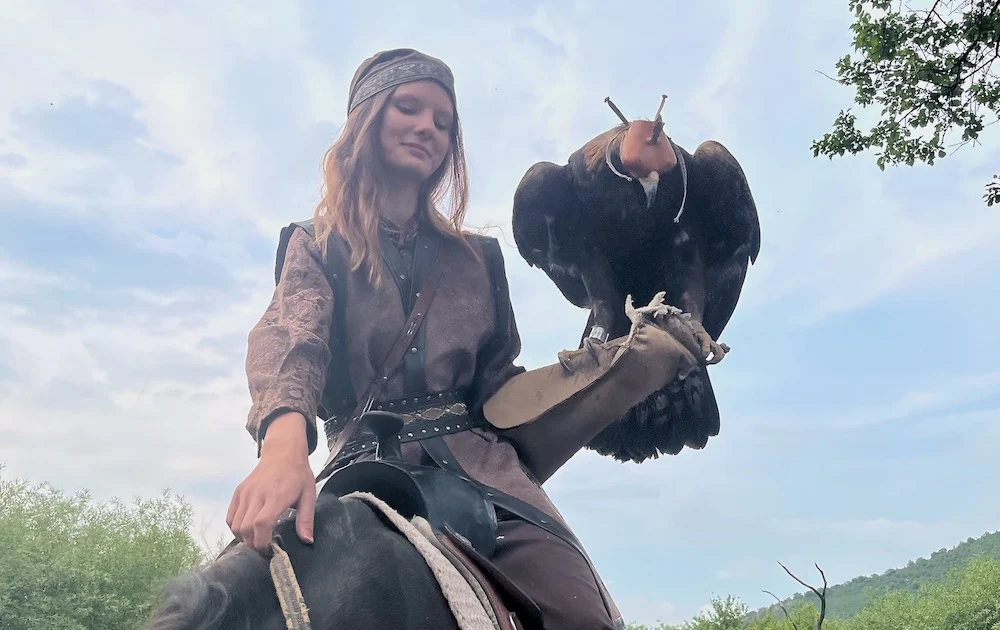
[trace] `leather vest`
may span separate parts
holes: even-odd
[[[324,421],[336,423],[345,420],[356,405],[355,385],[349,374],[347,348],[349,337],[345,322],[346,301],[341,297],[347,294],[347,275],[349,271],[349,250],[346,242],[338,233],[332,233],[328,238],[324,271],[335,297],[329,344],[331,355],[319,412]],[[382,235],[383,260],[399,291],[405,316],[409,315],[417,293],[429,271],[435,250],[446,239],[424,221],[418,233],[412,261],[404,261],[387,237]],[[487,360],[503,349],[511,330],[513,316],[499,243],[496,238],[479,235],[469,235],[480,244],[490,280],[494,305],[494,329],[492,337],[480,352],[480,356]],[[421,326],[415,339],[415,352],[408,352],[402,361],[405,395],[425,394],[424,367],[425,327]],[[313,219],[292,223],[281,230],[276,256],[275,283],[279,281],[289,239],[295,229],[303,229],[313,238],[315,234]],[[473,387],[466,402],[471,414],[479,414],[487,394]]]

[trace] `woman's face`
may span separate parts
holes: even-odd
[[[385,109],[381,126],[380,143],[383,159],[390,170],[401,175],[426,180],[441,166],[449,151],[454,117],[452,102],[447,92],[436,81],[424,80],[402,84],[396,88]]]

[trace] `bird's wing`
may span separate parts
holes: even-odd
[[[512,224],[513,236],[521,257],[530,265],[540,268],[556,285],[567,300],[578,306],[586,304],[588,297],[583,283],[560,268],[554,267],[550,249],[550,223],[568,226],[576,225],[572,215],[580,211],[567,167],[548,162],[538,162],[528,169],[515,190],[513,201]]]
[[[699,204],[705,242],[705,285],[706,301],[702,323],[706,330],[714,339],[718,339],[733,313],[741,293],[748,266],[756,261],[760,249],[761,235],[758,213],[746,176],[735,157],[721,144],[714,140],[701,143],[692,157],[690,167],[693,193]]]

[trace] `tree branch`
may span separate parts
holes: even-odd
[[[778,597],[769,591],[764,590],[762,591],[772,596],[777,602],[780,607],[784,613],[787,620],[792,624],[793,630],[798,630],[798,628],[794,621],[791,618],[786,608]]]
[[[884,0],[850,0],[851,12],[857,14],[851,27],[856,58],[846,56],[837,61],[835,76],[817,70],[824,78],[855,88],[854,101],[863,107],[874,106],[881,109],[880,122],[866,132],[858,126],[857,119],[841,110],[831,131],[812,144],[813,154],[832,156],[872,149],[883,149],[877,163],[883,170],[886,163],[923,161],[931,165],[969,144],[982,144],[979,135],[987,125],[983,113],[987,109],[996,114],[1000,107],[1000,0],[898,0],[890,3]],[[992,182],[989,201],[1000,204],[1000,183]]]
[[[941,1],[942,0],[936,0],[928,12],[921,26],[921,29],[926,28],[929,21],[932,16],[937,16],[944,24],[944,20],[938,15],[936,10]]]
[[[842,81],[833,77],[826,73],[820,70],[815,70],[816,72],[829,79],[833,81],[838,83],[842,83]]]
[[[988,60],[977,67],[973,70],[963,79],[959,77],[959,82],[961,82],[972,77],[981,70],[989,66],[1000,57],[1000,39],[998,39],[993,55]]]
[[[821,605],[819,618],[817,622],[816,630],[821,630],[823,621],[824,621],[826,612],[826,602],[827,580],[825,574],[817,564],[814,565],[820,573],[823,579],[823,588],[822,593],[814,587],[806,583],[796,576],[784,565],[779,560],[778,564],[795,580],[800,584],[815,593],[820,600]]]

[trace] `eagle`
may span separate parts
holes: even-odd
[[[707,369],[723,359],[730,347],[718,342],[736,307],[749,266],[756,262],[760,248],[760,225],[755,203],[742,167],[724,145],[712,139],[701,143],[692,155],[666,135],[661,111],[668,96],[663,95],[653,120],[626,118],[609,97],[604,99],[622,122],[573,151],[564,165],[542,160],[527,169],[513,196],[512,229],[519,255],[531,266],[542,270],[571,304],[591,311],[579,347],[627,335],[632,324],[626,313],[633,301],[659,303],[680,311],[700,343],[703,355],[699,369],[650,396],[596,436],[586,447],[622,461],[640,462],[663,453],[677,455],[685,446],[701,450],[720,430],[719,410]]]

